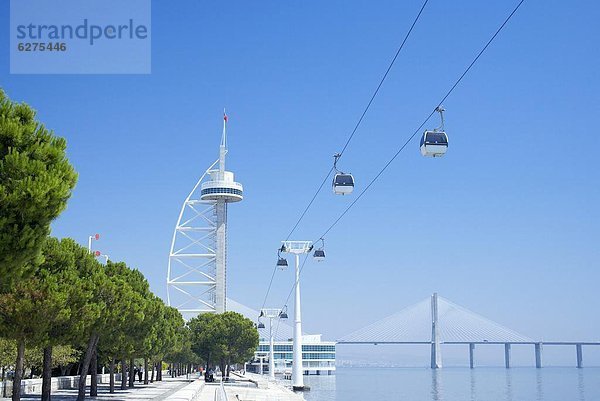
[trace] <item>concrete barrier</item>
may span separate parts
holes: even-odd
[[[79,376],[64,376],[60,377],[53,377],[51,380],[51,390],[53,391],[61,389],[74,389],[78,387],[79,381]],[[42,388],[42,378],[36,379],[28,379],[22,380],[21,395],[30,395],[41,394]],[[7,395],[12,394],[12,381],[7,381],[3,382],[0,382],[0,398],[3,393],[5,385]],[[109,383],[110,379],[110,374],[98,374],[97,382],[100,384],[103,383]],[[116,372],[115,377],[115,382],[120,382],[121,374]],[[86,379],[86,385],[91,385],[91,376],[88,375]]]
[[[205,384],[203,380],[198,379],[169,396],[164,401],[195,401],[199,400],[202,390]]]

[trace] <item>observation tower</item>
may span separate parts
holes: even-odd
[[[186,319],[208,312],[221,313],[226,311],[227,204],[243,200],[243,186],[234,180],[234,173],[226,170],[225,161],[228,150],[226,130],[228,119],[224,113],[222,136],[220,146],[219,158],[205,171],[183,203],[173,235],[169,257],[167,277],[167,292],[168,304],[178,309]]]

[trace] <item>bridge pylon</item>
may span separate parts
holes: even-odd
[[[438,296],[435,292],[431,297],[431,315],[432,323],[431,346],[431,369],[438,369],[442,367],[442,360],[439,330],[438,315]]]

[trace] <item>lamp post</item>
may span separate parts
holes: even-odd
[[[98,255],[105,258],[105,264],[107,264],[109,260],[109,255],[105,254],[100,254],[102,255]]]
[[[269,348],[269,374],[270,378],[275,378],[275,374],[274,349],[273,326],[273,319],[278,318],[287,318],[287,316],[282,309],[266,308],[268,309],[261,309],[259,318],[264,317],[268,318],[270,323],[269,332],[270,343]]]
[[[295,302],[294,319],[293,344],[292,384],[293,390],[300,391],[304,391],[303,372],[302,337],[301,313],[300,290],[300,255],[311,252],[312,248],[312,241],[284,241],[280,251],[284,253],[290,253],[295,255]]]
[[[100,235],[98,234],[94,234],[96,235],[89,236],[88,239],[88,249],[89,253],[92,253],[92,241],[94,240],[98,240],[100,239]]]

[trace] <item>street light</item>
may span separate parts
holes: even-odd
[[[98,234],[94,234],[96,235],[89,236],[88,241],[88,249],[89,253],[92,253],[92,241],[94,240],[98,240],[100,239],[100,235]]]
[[[105,264],[107,264],[109,260],[109,255],[105,254],[102,254],[98,255],[105,258]]]
[[[283,318],[282,311],[284,310],[280,309],[269,308],[267,309],[261,309],[260,317],[264,317],[268,318],[270,323],[269,332],[270,343],[269,350],[270,348],[269,357],[269,376],[274,379],[275,377],[274,370],[275,372],[274,355],[274,349],[273,326],[273,318]]]
[[[313,248],[311,241],[282,241],[283,244],[279,252],[294,254],[296,262],[295,267],[295,301],[294,320],[293,345],[292,383],[293,390],[304,391],[303,372],[302,337],[301,313],[300,290],[300,254],[305,254],[311,252]]]

